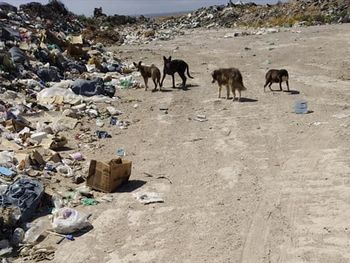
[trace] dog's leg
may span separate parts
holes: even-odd
[[[219,93],[218,98],[221,98],[221,93],[222,87],[220,83],[219,86]]]
[[[160,87],[163,87],[163,82],[165,78],[166,74],[166,73],[167,72],[163,71],[163,77],[160,83]]]
[[[270,82],[269,87],[270,91],[273,91],[271,87],[272,83],[273,82]]]
[[[238,101],[241,102],[241,90],[239,88],[238,93],[239,91],[239,97]]]
[[[288,80],[286,81],[288,93],[290,91],[289,87],[289,83]]]
[[[269,81],[266,81],[265,85],[264,86],[264,92],[266,92],[266,88],[269,83]]]
[[[172,74],[172,77],[173,89],[177,88],[175,86],[175,78],[174,74]]]
[[[235,101],[236,99],[236,91],[233,87],[232,89],[233,97],[232,101]]]
[[[228,100],[230,96],[230,86],[228,83],[226,86],[226,93],[227,91],[226,99]]]
[[[159,84],[159,91],[161,91],[160,80],[160,75],[157,79],[157,83]]]
[[[148,78],[146,78],[148,77],[144,78],[145,86],[145,91],[147,91],[148,87]]]
[[[157,90],[157,83],[155,78],[152,78],[153,82],[154,82],[155,88],[152,90],[155,91]]]
[[[179,72],[179,74],[182,80],[182,89],[185,90],[186,88],[186,81],[187,79],[184,72]]]
[[[280,91],[282,91],[282,80],[280,80],[279,83]]]

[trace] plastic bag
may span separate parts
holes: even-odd
[[[53,218],[52,227],[55,232],[62,234],[69,234],[85,228],[91,226],[91,225],[88,220],[86,215],[80,213],[76,210],[69,208],[60,208],[55,214],[54,212]]]
[[[128,77],[124,77],[120,78],[119,82],[119,86],[120,85],[122,89],[127,89],[132,87],[135,83],[135,81],[132,76],[126,76]]]
[[[13,206],[19,208],[21,212],[21,216],[20,220],[25,222],[29,219],[35,214],[37,206],[39,205],[42,196],[44,192],[44,188],[42,183],[40,181],[34,180],[27,178],[20,178],[9,186],[4,194],[0,196],[0,207],[6,207]]]
[[[44,104],[57,104],[68,103],[72,103],[81,100],[81,97],[77,95],[72,91],[70,89],[56,88],[47,88],[40,91],[37,95],[37,99],[39,103]]]
[[[13,163],[14,159],[14,153],[12,152],[6,151],[2,151],[4,152],[0,152],[0,165],[3,164]]]
[[[57,167],[56,168],[57,172],[65,177],[72,177],[74,174],[72,168],[67,165],[63,165],[65,164],[61,165]]]

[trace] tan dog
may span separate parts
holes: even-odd
[[[142,63],[142,61],[140,61],[137,65],[134,61],[133,63],[134,65],[138,70],[141,74],[144,80],[145,84],[145,91],[147,91],[148,87],[148,78],[152,78],[155,86],[156,87],[152,90],[155,91],[157,90],[157,86],[159,83],[159,90],[161,90],[160,80],[161,78],[161,74],[159,69],[153,64],[150,66],[145,66],[141,65]]]
[[[217,82],[219,86],[219,93],[218,98],[222,97],[221,96],[221,90],[223,85],[225,85],[226,86],[227,94],[226,98],[229,99],[230,95],[230,88],[233,94],[233,102],[236,98],[236,96],[235,91],[238,90],[239,96],[239,101],[241,101],[241,92],[242,90],[246,90],[243,83],[243,79],[241,73],[238,69],[234,68],[220,68],[222,69],[214,70],[212,73],[212,79],[213,77],[212,83],[213,83]]]

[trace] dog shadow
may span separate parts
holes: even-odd
[[[291,95],[295,95],[300,94],[300,92],[296,90],[288,90],[290,91],[286,90],[276,90],[272,89],[274,90],[269,90],[273,93],[277,92],[276,93],[282,92],[287,93],[289,93]]]
[[[186,84],[186,86],[187,87],[183,88],[182,84],[178,84],[180,85],[176,85],[175,88],[172,89],[187,91],[191,90],[191,88],[198,87],[200,86],[197,84]]]
[[[163,88],[159,91],[162,92],[166,93],[169,92],[173,92],[173,91],[169,89],[165,89]],[[158,92],[156,91],[151,91],[154,92]]]
[[[199,87],[199,85],[197,84],[187,84],[187,88],[190,87],[191,88],[195,87]]]
[[[240,102],[245,103],[249,103],[256,102],[259,100],[249,98],[241,97],[241,98]]]
[[[288,95],[296,95],[300,94],[300,92],[296,90],[291,90],[287,91],[283,91],[290,94]]]

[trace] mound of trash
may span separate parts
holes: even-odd
[[[205,27],[209,28],[216,27],[232,27],[241,26],[258,27],[262,26],[266,27],[273,26],[292,26],[299,23],[307,25],[315,25],[329,23],[343,23],[350,22],[350,6],[347,0],[330,0],[326,1],[312,0],[294,0],[288,2],[273,4],[260,5],[253,3],[243,3],[239,1],[235,4],[231,1],[226,5],[208,7],[199,9],[191,13],[178,17],[171,17],[159,25],[160,28],[192,28]]]

